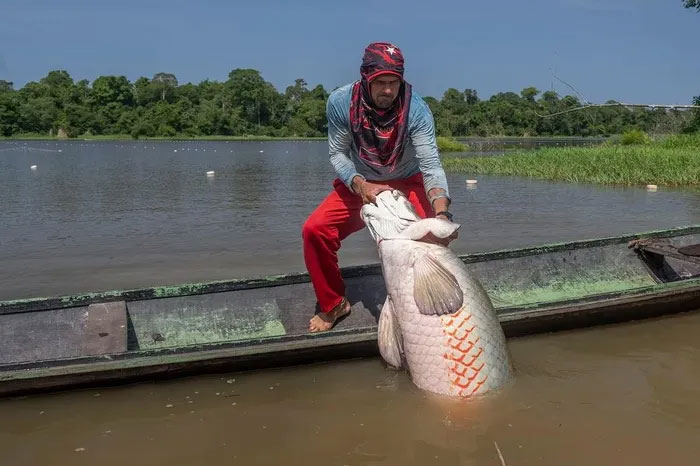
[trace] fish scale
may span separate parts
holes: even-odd
[[[362,216],[377,241],[388,298],[380,316],[379,347],[387,362],[393,361],[408,370],[414,383],[421,389],[445,395],[464,397],[481,394],[499,388],[512,377],[513,372],[504,334],[488,296],[479,282],[470,274],[461,260],[447,247],[418,241],[409,236],[424,227],[438,236],[439,229],[454,228],[453,224],[436,219],[422,220],[416,215],[415,226],[406,227],[406,209],[412,209],[403,196],[384,191],[378,197],[377,208],[364,206]],[[445,308],[421,309],[416,296],[416,283],[420,283],[416,263],[429,255],[442,268],[441,276],[454,277],[453,287],[458,286],[462,296],[461,306],[452,312],[437,315]],[[401,221],[391,226],[392,212],[403,212]],[[408,206],[381,208],[393,202],[405,202]],[[441,286],[431,287],[432,295],[445,288],[444,281]],[[378,231],[393,233],[379,236]]]

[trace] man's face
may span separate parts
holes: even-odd
[[[398,95],[401,83],[401,79],[397,76],[387,74],[385,75],[380,75],[370,82],[370,94],[375,107],[379,109],[389,109]]]

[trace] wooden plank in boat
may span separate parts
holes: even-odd
[[[86,330],[83,341],[83,355],[97,355],[121,353],[127,351],[127,319],[126,304],[124,300],[115,302],[92,304],[88,306]]]
[[[0,364],[69,358],[122,352],[126,351],[126,338],[127,322],[125,301],[115,303],[99,304],[48,311],[4,315],[0,327]]]

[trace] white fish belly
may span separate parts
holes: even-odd
[[[421,389],[450,396],[470,396],[480,394],[502,386],[512,375],[512,368],[504,334],[488,296],[482,287],[468,272],[461,260],[450,249],[418,242],[397,240],[399,241],[384,241],[379,245],[387,291],[391,298],[402,335],[405,360],[414,383]],[[457,312],[440,316],[421,314],[414,298],[413,259],[418,248],[425,248],[456,278],[463,295],[463,305]]]

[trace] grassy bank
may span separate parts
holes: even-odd
[[[504,156],[464,158],[444,158],[443,163],[446,171],[476,174],[486,174],[524,176],[553,180],[623,185],[638,185],[655,184],[661,186],[679,186],[700,187],[700,134],[673,136],[660,140],[637,145],[606,145],[594,147],[543,148],[536,151],[520,151]]]
[[[456,140],[448,137],[439,136],[436,138],[437,142],[438,148],[441,153],[458,152],[464,152],[468,150],[468,146],[467,146]]]

